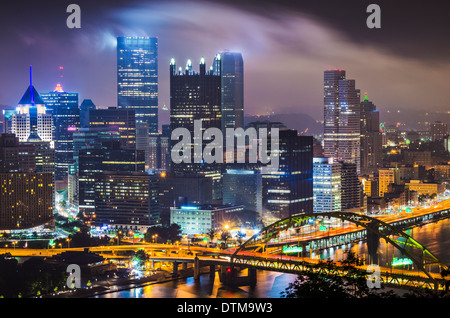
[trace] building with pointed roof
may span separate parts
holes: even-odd
[[[14,133],[18,137],[20,142],[37,141],[46,141],[50,142],[53,140],[52,136],[53,124],[51,114],[46,114],[46,108],[44,102],[34,87],[32,81],[32,68],[30,65],[30,84],[20,101],[16,109],[16,113],[11,116],[11,133]]]

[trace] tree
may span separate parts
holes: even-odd
[[[153,242],[154,238],[153,237],[157,235],[157,242],[160,243],[165,243],[169,241],[171,242],[175,242],[179,240],[181,236],[181,227],[177,224],[174,223],[169,226],[155,226],[148,228],[148,229],[144,237],[145,241],[150,243]]]
[[[221,234],[220,239],[222,242],[222,248],[226,248],[227,247],[227,243],[228,241],[231,237],[231,236],[230,232],[226,231],[223,231]]]
[[[368,273],[358,268],[362,264],[362,260],[357,257],[354,253],[350,252],[345,260],[338,264],[330,260],[322,261],[317,264],[311,266],[310,270],[306,271],[298,276],[294,282],[289,284],[285,291],[281,293],[281,297],[286,298],[366,298],[370,297],[385,298],[395,296],[393,292],[381,292],[378,290],[370,289],[367,285],[367,281]],[[335,274],[338,270],[340,275]]]
[[[210,244],[214,239],[215,237],[218,232],[216,229],[212,228],[205,234],[208,236],[208,237],[210,241]]]
[[[143,266],[148,259],[148,255],[146,254],[144,250],[138,250],[135,254],[132,260],[137,262],[139,267]]]
[[[236,239],[240,246],[242,243],[245,236],[246,238],[246,234],[239,231],[239,232],[236,233]]]

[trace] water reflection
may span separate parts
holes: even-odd
[[[244,286],[237,288],[223,287],[219,280],[217,273],[213,279],[208,275],[202,275],[199,280],[194,280],[192,277],[175,281],[145,286],[132,289],[105,294],[96,297],[113,298],[238,298],[279,298],[281,292],[287,288],[290,282],[295,281],[296,275],[264,271],[258,271],[258,281],[255,287]],[[450,264],[450,219],[448,219],[404,231],[409,235],[431,251],[435,255],[445,264]],[[349,244],[335,248],[326,249],[319,254],[313,254],[318,256],[322,259],[330,258],[336,260],[341,260],[345,258],[346,254],[349,250],[353,251],[359,255],[367,254],[367,244],[362,242],[352,245]],[[399,254],[397,253],[381,239],[379,248],[380,256],[379,263],[382,265],[392,261],[392,257]]]

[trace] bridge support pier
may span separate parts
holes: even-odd
[[[187,263],[185,262],[183,263],[182,264],[182,270],[187,270]]]
[[[234,287],[243,286],[255,286],[257,282],[257,270],[253,268],[248,268],[248,276],[238,276],[239,268],[227,266],[221,266],[221,270],[219,276],[221,282],[225,285]]]
[[[176,262],[173,262],[173,274],[176,275],[178,274],[178,264],[180,263]]]
[[[200,269],[200,262],[197,256],[196,256],[194,260],[194,279],[197,280],[199,279]]]
[[[209,273],[210,277],[214,277],[215,275],[216,269],[215,265],[210,265],[210,271]]]
[[[248,272],[249,284],[251,286],[255,286],[257,282],[257,269],[253,268],[248,268]]]

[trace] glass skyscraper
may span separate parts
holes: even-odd
[[[314,203],[313,212],[317,213],[336,212],[341,211],[341,164],[335,161],[331,158],[313,158],[313,185]]]
[[[216,74],[221,76],[221,102],[222,130],[224,133],[226,128],[244,128],[244,74],[242,53],[236,52],[229,52],[225,51],[217,54],[214,60],[214,71]]]
[[[324,155],[339,161],[356,164],[358,175],[360,172],[360,91],[355,88],[355,81],[347,78],[344,70],[328,70],[324,72]]]
[[[199,72],[193,70],[191,60],[188,60],[184,72],[181,67],[177,70],[174,58],[170,64],[170,127],[173,132],[177,128],[186,128],[194,137],[190,144],[192,162],[181,162],[176,164],[172,162],[171,171],[175,173],[190,174],[203,174],[212,177],[214,181],[214,198],[218,200],[221,196],[220,182],[221,168],[221,163],[207,164],[203,161],[197,163],[194,159],[194,150],[201,142],[202,152],[207,142],[202,140],[197,141],[194,134],[195,121],[202,121],[202,135],[207,128],[221,128],[221,77],[215,74],[211,68],[207,73],[204,58],[200,59]],[[172,140],[172,147],[179,142]]]
[[[313,140],[312,136],[299,136],[296,130],[287,130],[279,130],[279,169],[276,173],[266,174],[262,174],[263,194],[263,222],[270,223],[277,219],[283,219],[299,213],[307,212],[311,212],[313,208]]]
[[[149,135],[157,135],[158,131],[158,61],[157,57],[158,45],[158,39],[155,37],[117,37],[117,80],[118,106],[121,108],[134,109],[137,123],[142,122],[148,123],[149,131]]]
[[[68,169],[69,165],[73,164],[73,133],[80,127],[80,111],[78,105],[78,93],[69,93],[64,91],[60,84],[58,84],[53,92],[46,93],[42,93],[41,97],[45,104],[47,113],[52,114],[54,125],[53,137],[55,150],[55,180],[65,180],[68,176]]]
[[[378,169],[382,162],[382,134],[379,129],[380,125],[379,113],[376,109],[376,107],[372,102],[368,100],[367,95],[365,95],[364,101],[361,102],[361,154],[361,175],[369,176],[370,174],[374,174]]]

